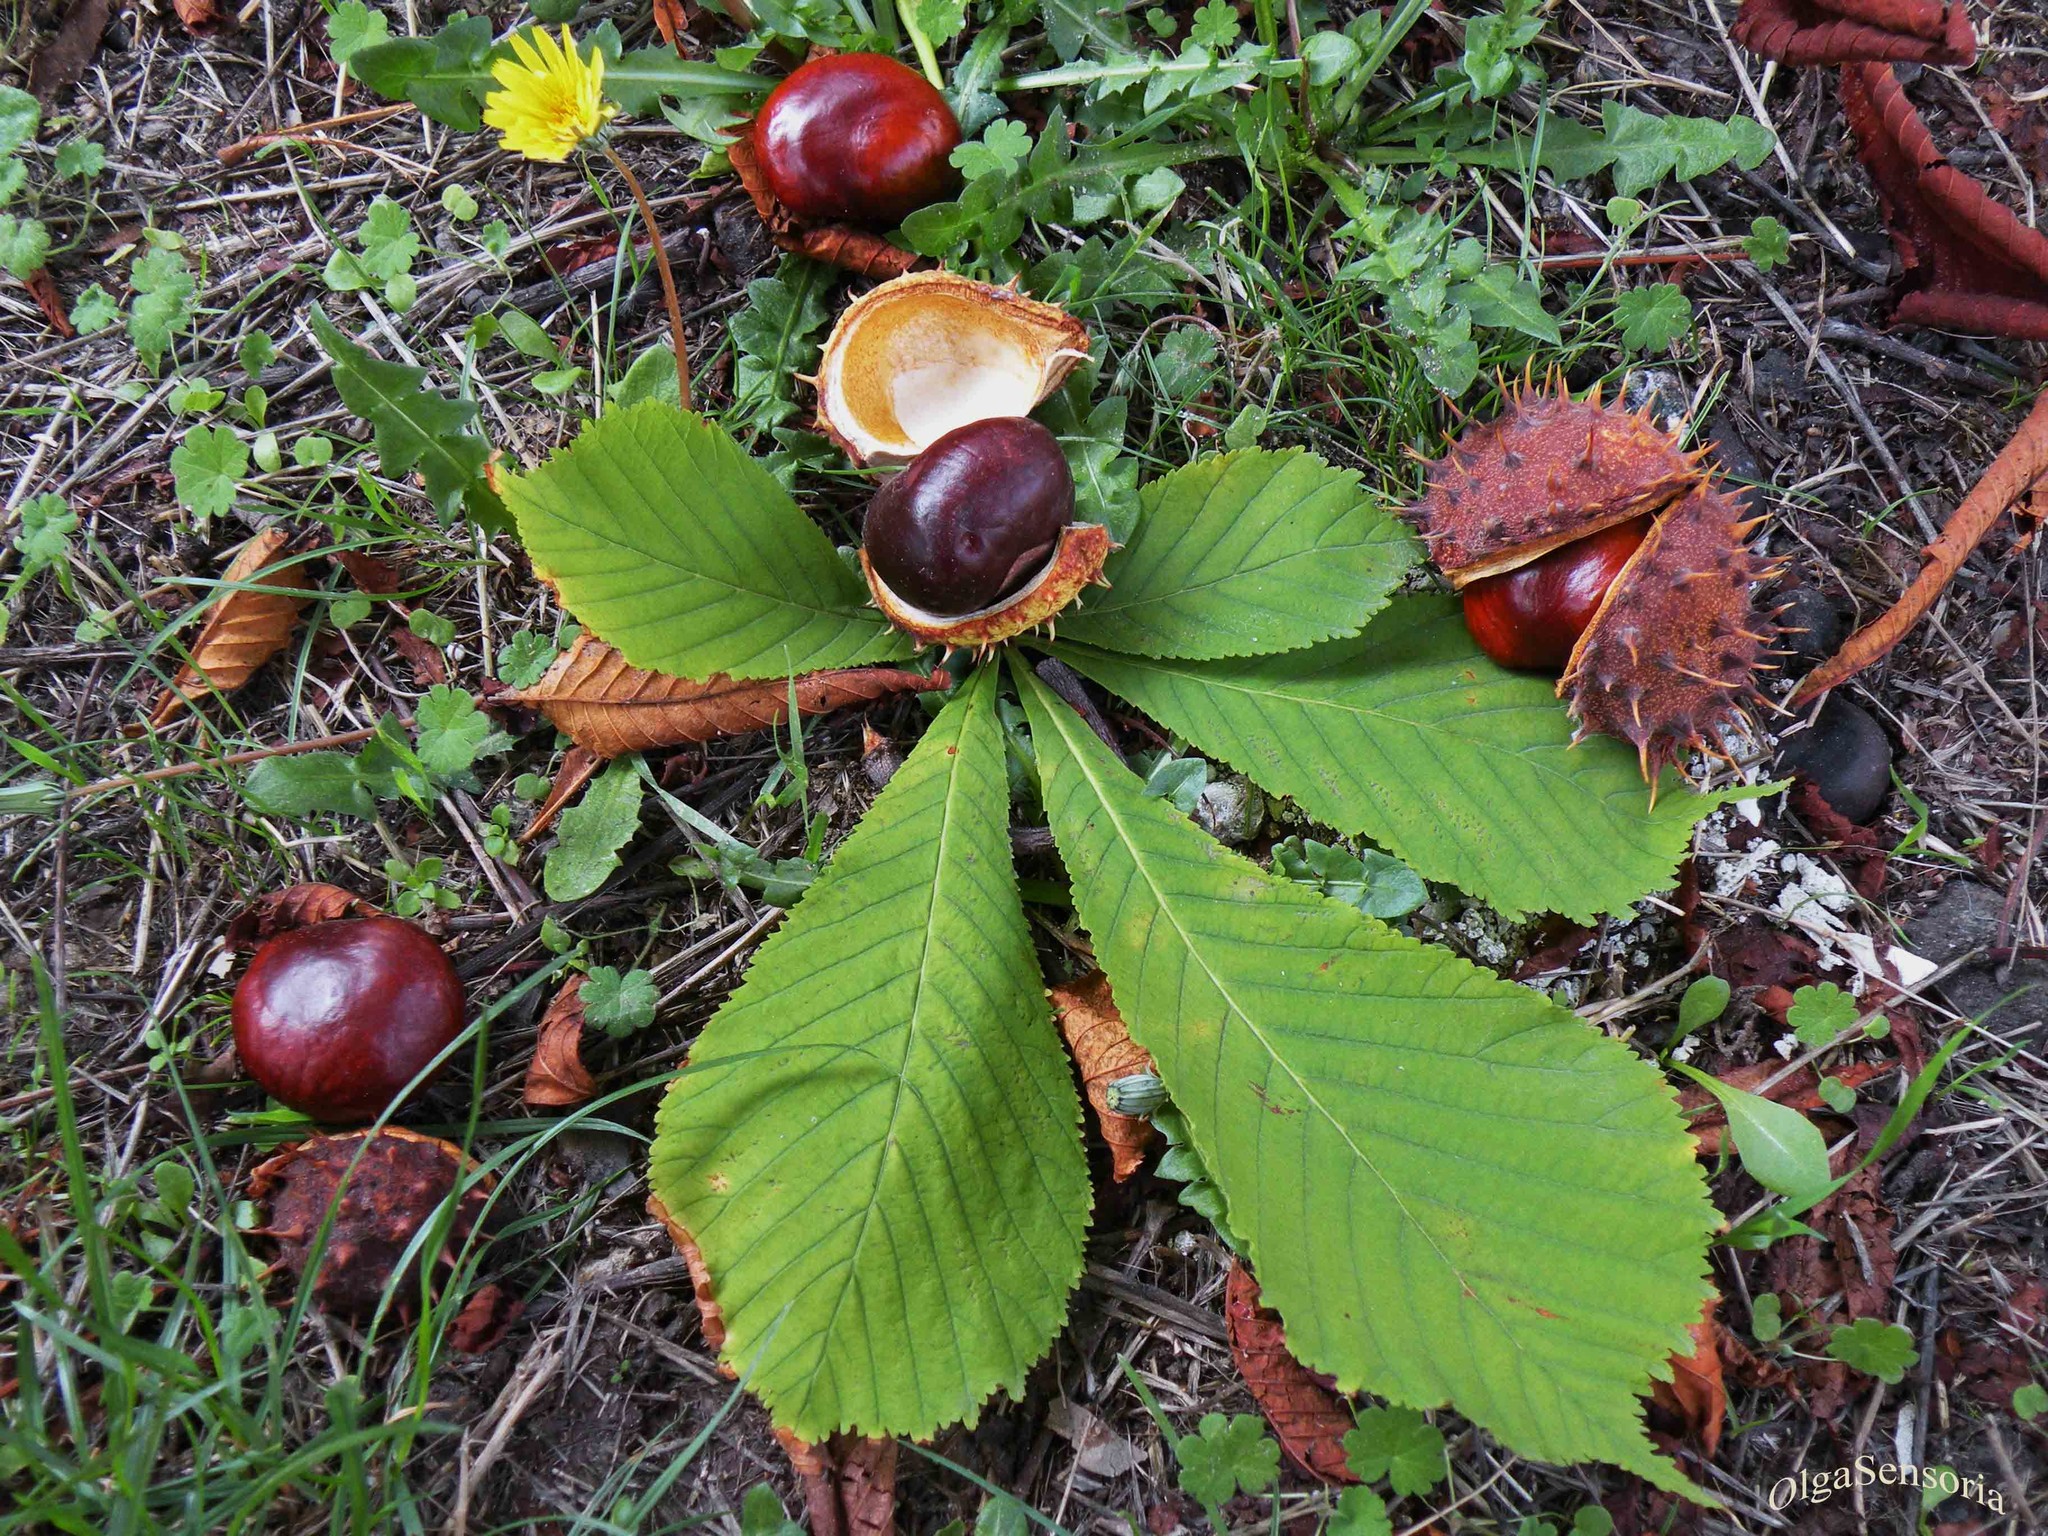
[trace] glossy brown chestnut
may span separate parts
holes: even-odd
[[[377,916],[321,922],[281,933],[261,944],[234,995],[232,1017],[236,1047],[245,1071],[276,1100],[323,1123],[344,1124],[373,1119],[461,1031],[464,992],[446,955],[422,929],[395,917]]]
[[[1469,631],[1487,656],[1506,667],[1559,673],[1565,666],[1579,637],[1593,618],[1610,587],[1645,538],[1652,520],[1642,517],[1562,546],[1519,568],[1473,582],[1463,590],[1464,614]]]
[[[865,513],[864,543],[871,566],[892,592],[929,612],[942,615],[968,614],[990,606],[1024,586],[1045,564],[1074,510],[1074,482],[1056,436],[1027,417],[1001,417],[972,422],[945,434],[878,490]]]
[[[753,141],[758,163],[772,193],[797,218],[814,223],[843,222],[886,231],[915,210],[948,196],[960,183],[949,157],[962,140],[959,124],[942,96],[916,71],[884,55],[857,53],[818,58],[801,66],[772,91],[754,122]]]

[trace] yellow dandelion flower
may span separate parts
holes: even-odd
[[[491,70],[500,87],[485,100],[484,123],[500,132],[503,148],[533,160],[560,163],[608,122],[618,109],[602,97],[605,56],[594,47],[587,58],[579,52],[567,26],[562,27],[559,45],[543,28],[534,29],[531,42],[525,34],[515,33],[510,40],[516,59],[500,59]]]

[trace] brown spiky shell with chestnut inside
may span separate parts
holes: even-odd
[[[1612,735],[1636,746],[1645,777],[1654,785],[1662,768],[1696,747],[1719,751],[1715,729],[1745,721],[1770,644],[1772,624],[1754,608],[1753,587],[1770,573],[1744,540],[1756,525],[1710,472],[1644,412],[1633,414],[1602,404],[1599,389],[1575,399],[1554,382],[1520,387],[1502,416],[1463,433],[1445,457],[1428,464],[1426,494],[1409,509],[1434,561],[1456,589],[1512,571],[1618,524],[1649,516],[1650,528],[1579,635],[1557,686],[1579,730]]]

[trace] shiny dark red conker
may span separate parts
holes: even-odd
[[[998,417],[969,423],[941,436],[875,493],[865,515],[864,542],[870,565],[894,594],[935,615],[960,615],[988,608],[1021,588],[1045,566],[1074,511],[1074,482],[1056,436],[1027,417]]]
[[[1463,591],[1465,623],[1481,649],[1496,662],[1508,668],[1559,673],[1565,667],[1576,644],[1614,582],[1645,538],[1651,521],[1645,518],[1620,524],[1558,548],[1519,568],[1470,583]]]
[[[236,1048],[245,1070],[275,1100],[320,1122],[342,1124],[369,1120],[380,1114],[462,1029],[464,992],[449,960],[433,939],[415,925],[389,916],[323,921],[281,933],[260,945],[234,995],[232,1017]]]
[[[818,58],[799,67],[771,92],[754,122],[752,142],[761,171],[775,198],[800,219],[812,222],[846,222],[881,230],[892,228],[911,212],[951,195],[961,180],[949,160],[962,138],[958,121],[940,93],[918,72],[885,55],[855,53]]]

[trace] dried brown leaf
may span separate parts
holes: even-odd
[[[710,1272],[695,1241],[687,1229],[670,1214],[663,1202],[650,1194],[647,1200],[647,1209],[666,1230],[685,1262],[692,1278],[694,1297],[699,1313],[701,1329],[705,1344],[715,1352],[723,1350],[726,1334],[721,1307],[715,1298]],[[735,1373],[721,1363],[720,1370],[729,1377]]]
[[[2048,473],[2048,392],[2044,392],[2007,446],[1953,512],[1935,542],[1923,551],[1927,563],[1891,609],[1849,637],[1838,653],[1805,678],[1788,701],[1788,708],[1806,705],[1884,657],[1918,623],[1998,520]]]
[[[452,1320],[446,1340],[454,1350],[471,1354],[483,1354],[503,1340],[512,1325],[523,1313],[525,1302],[497,1282],[489,1282],[473,1293]]]
[[[306,598],[274,589],[305,586],[304,566],[298,557],[287,555],[291,537],[284,529],[273,527],[258,534],[243,545],[223,575],[224,583],[251,583],[261,578],[264,585],[220,592],[190,648],[191,664],[184,666],[158,699],[148,725],[162,729],[187,707],[210,694],[225,694],[239,689],[288,642]]]
[[[1120,1183],[1138,1170],[1155,1132],[1147,1119],[1110,1110],[1107,1099],[1107,1086],[1118,1078],[1155,1071],[1152,1057],[1130,1037],[1113,1000],[1107,975],[1098,970],[1064,985],[1048,989],[1062,1036],[1079,1068],[1087,1098],[1112,1157],[1112,1177]]]
[[[246,953],[277,933],[334,919],[382,915],[379,907],[349,891],[334,885],[314,882],[290,885],[256,898],[231,919],[225,933],[226,944],[236,953]]]
[[[24,280],[24,287],[43,314],[50,327],[62,338],[71,338],[75,333],[67,315],[61,294],[47,269],[39,269]]]
[[[584,1007],[580,995],[586,978],[579,973],[566,982],[551,1002],[542,1019],[521,1098],[527,1108],[568,1108],[587,1102],[597,1094],[594,1080],[580,1059],[580,1044],[585,1022]]]
[[[603,765],[604,759],[584,746],[574,745],[569,748],[534,819],[519,836],[520,844],[530,843],[544,834],[567,806]]]
[[[706,741],[781,724],[789,712],[790,684],[782,679],[738,682],[718,675],[699,682],[634,668],[614,649],[585,633],[532,688],[501,695],[498,700],[537,709],[578,744],[605,759],[630,751]],[[811,716],[894,694],[946,687],[945,681],[891,668],[854,668],[812,673],[795,679],[795,692],[800,712]]]
[[[173,7],[176,15],[187,31],[195,35],[205,35],[219,30],[222,25],[222,20],[215,0],[173,0]]]
[[[1867,62],[1965,66],[1975,61],[1977,42],[1967,7],[1958,0],[1944,5],[1937,0],[1746,0],[1731,30],[1739,43],[1762,56],[1799,67]]]
[[[884,1536],[893,1530],[898,1446],[894,1438],[872,1439],[849,1434],[836,1435],[822,1445],[809,1445],[778,1425],[774,1430],[803,1486],[812,1536]]]
[[[1676,1420],[1681,1436],[1698,1444],[1705,1459],[1711,1461],[1716,1453],[1727,1406],[1718,1328],[1715,1315],[1721,1298],[1716,1294],[1706,1299],[1701,1318],[1688,1329],[1695,1345],[1690,1355],[1672,1357],[1673,1380],[1652,1382],[1652,1403]]]
[[[1342,1440],[1357,1422],[1327,1377],[1309,1371],[1296,1360],[1287,1345],[1279,1315],[1261,1304],[1259,1285],[1243,1261],[1235,1261],[1227,1274],[1225,1297],[1225,1317],[1231,1350],[1246,1386],[1290,1459],[1312,1476],[1326,1483],[1347,1484],[1359,1481],[1349,1467]]]
[[[96,54],[112,12],[111,0],[72,0],[52,38],[36,53],[29,67],[29,90],[48,107],[58,104],[77,85]]]

